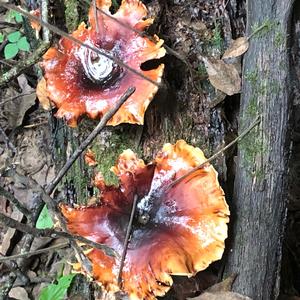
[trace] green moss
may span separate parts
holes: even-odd
[[[245,79],[249,81],[249,82],[252,86],[256,86],[258,82],[259,78],[258,71],[258,69],[253,69],[255,70],[247,71],[245,74]]]
[[[276,29],[279,24],[278,21],[269,19],[265,19],[262,23],[255,23],[252,27],[252,32],[249,38],[251,38],[255,36],[260,38],[263,37],[268,34],[273,30]]]
[[[243,166],[249,175],[258,178],[262,178],[263,174],[263,170],[259,168],[258,164],[256,162],[257,158],[263,155],[265,151],[262,138],[262,133],[256,128],[247,134],[239,143],[239,147],[241,151],[241,155],[243,158]],[[247,73],[246,77],[250,84],[252,88],[252,95],[249,100],[248,104],[241,118],[241,127],[243,128],[245,123],[247,124],[261,114],[261,107],[262,103],[260,101],[261,97],[267,93],[268,85],[268,79],[260,80],[257,68]]]
[[[197,73],[200,78],[200,79],[205,78],[207,78],[208,74],[207,75],[207,71],[205,67],[204,63],[200,63],[198,66],[197,71]]]
[[[270,81],[269,88],[270,92],[275,95],[279,93],[280,93],[281,89],[282,89],[281,86],[278,81],[272,81],[271,83]]]
[[[258,178],[262,178],[264,174],[262,167],[261,169],[257,160],[264,155],[265,151],[266,150],[261,136],[261,132],[258,132],[258,129],[253,129],[250,133],[243,138],[239,143],[239,148],[241,152],[241,157],[243,157],[243,167],[249,175]]]
[[[275,36],[274,43],[276,47],[281,47],[283,44],[285,40],[285,36],[284,35],[281,31],[277,30],[275,34]]]
[[[87,169],[85,164],[83,160],[83,157],[81,155],[74,163],[70,169],[66,176],[66,180],[68,183],[72,182],[75,188],[78,201],[78,203],[84,203],[87,199],[87,186],[89,186],[91,175],[91,170]],[[70,144],[69,146],[72,150],[72,154],[79,146],[79,141],[78,137],[79,131],[78,129],[68,129],[69,135],[70,135],[69,142]]]
[[[129,149],[133,150],[141,158],[141,150],[136,146],[134,142],[135,138],[134,134],[127,131],[118,130],[114,130],[109,133],[109,137],[106,144],[104,145],[97,142],[93,143],[92,150],[95,152],[98,163],[97,169],[101,172],[107,184],[111,185],[118,184],[118,180],[114,173],[110,171],[110,167],[114,166],[119,156],[124,150]]]
[[[247,118],[251,119],[255,118],[258,114],[260,110],[259,106],[255,97],[251,97],[249,100],[249,103],[247,107],[246,112],[245,114]]]
[[[223,51],[224,43],[224,41],[222,35],[222,31],[220,23],[216,21],[215,24],[215,28],[213,29],[212,46],[221,52]]]
[[[70,32],[74,31],[77,27],[79,23],[78,5],[78,1],[76,0],[64,0],[65,8],[65,13],[66,25],[69,32]]]

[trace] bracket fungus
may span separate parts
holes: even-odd
[[[121,255],[123,251],[125,236],[134,197],[139,196],[126,255],[121,275],[122,280],[121,289],[129,295],[130,299],[154,299],[158,296],[163,296],[170,288],[173,282],[171,275],[180,275],[193,276],[199,271],[206,269],[210,263],[221,258],[224,250],[224,241],[227,236],[227,224],[229,220],[229,209],[224,197],[224,193],[218,182],[217,173],[211,164],[207,164],[168,189],[169,184],[206,160],[201,150],[189,145],[181,139],[174,144],[165,144],[152,163],[146,164],[130,150],[124,151],[120,156],[115,166],[110,169],[119,177],[120,186],[107,186],[100,174],[96,175],[94,182],[95,186],[100,190],[99,203],[88,206],[71,207],[65,204],[60,206],[70,232],[81,235],[96,242],[102,243],[112,248]],[[119,290],[118,279],[118,274],[120,266],[120,259],[108,256],[100,250],[90,249],[86,254],[93,264],[92,277],[108,291],[115,292]]]
[[[77,30],[72,33],[72,37],[89,46],[81,45],[66,38],[61,39],[57,47],[50,48],[44,56],[41,64],[45,74],[48,96],[58,109],[56,116],[60,118],[64,118],[69,126],[75,127],[79,117],[85,114],[92,118],[101,118],[116,102],[130,86],[134,86],[137,90],[121,107],[107,124],[115,126],[121,123],[143,124],[145,111],[158,89],[158,86],[136,74],[124,66],[120,66],[117,61],[121,61],[131,68],[153,81],[160,84],[164,68],[163,64],[149,70],[142,70],[141,65],[147,61],[162,58],[165,54],[165,50],[162,46],[163,41],[155,35],[152,41],[127,27],[142,31],[152,24],[153,19],[146,19],[147,10],[140,0],[123,0],[117,12],[112,15],[110,11],[111,0],[96,0],[96,6],[110,16],[105,15],[99,11],[95,13],[93,4],[89,12],[89,28],[84,23],[80,24]],[[103,55],[106,55],[117,58],[115,62]],[[96,48],[99,52],[91,49]],[[113,18],[122,23],[116,22]]]

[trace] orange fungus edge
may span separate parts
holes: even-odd
[[[53,63],[59,66],[62,61],[64,65],[72,66],[72,62],[67,63],[66,60],[75,60],[74,51],[81,46],[63,37],[56,48],[50,48],[44,56],[44,60],[41,64],[45,71],[45,78],[47,82],[48,96],[53,104],[58,108],[56,115],[57,118],[63,118],[70,127],[76,127],[79,119],[82,115],[86,115],[91,118],[100,118],[113,107],[116,101],[128,87],[128,83],[136,87],[135,93],[123,104],[119,110],[109,121],[107,125],[115,126],[124,123],[143,125],[145,112],[157,91],[158,87],[134,74],[127,70],[127,78],[124,84],[121,77],[118,87],[119,91],[109,98],[106,92],[99,90],[98,95],[89,92],[86,95],[78,83],[69,83],[70,73],[56,76],[54,67],[52,67]],[[140,42],[141,37],[132,31],[128,31],[133,39],[137,39],[133,47],[125,47],[126,51],[127,63],[135,68],[139,72],[154,81],[160,84],[163,73],[164,67],[162,63],[158,68],[147,71],[143,71],[136,64],[137,61],[144,62],[153,59],[158,59],[164,56],[166,52],[162,45],[164,42],[154,35],[155,44],[146,38],[144,43]],[[142,30],[153,22],[153,19],[144,19],[147,15],[147,8],[140,0],[123,0],[119,9],[112,16],[133,27],[137,26],[139,30]],[[91,27],[87,28],[85,23],[81,23],[78,27],[71,35],[85,44],[93,35],[96,30],[93,9],[92,5],[89,16]],[[114,31],[110,26],[113,21],[99,12],[97,16],[103,18],[103,28],[108,28],[107,32],[113,35]],[[112,3],[110,0],[97,0],[97,6],[110,14],[109,9]],[[57,72],[61,74],[66,68],[61,67]],[[68,92],[64,90],[66,85],[68,85]],[[105,27],[105,22],[109,22],[108,27]],[[131,38],[125,43],[132,43]],[[115,21],[116,27],[120,26]],[[137,47],[137,45],[142,45],[142,47]],[[132,80],[128,77],[132,75]],[[103,105],[99,102],[103,100]],[[65,81],[63,85],[62,80]]]
[[[184,214],[183,222],[168,220],[172,234],[171,238],[162,228],[161,233],[150,235],[149,248],[143,246],[140,253],[136,248],[136,256],[131,256],[133,252],[128,252],[123,273],[123,290],[129,294],[130,299],[144,299],[151,300],[158,296],[163,296],[170,288],[173,282],[171,275],[185,275],[190,277],[207,268],[209,264],[221,258],[224,251],[224,242],[227,237],[227,224],[229,220],[229,209],[225,199],[224,193],[217,179],[217,172],[210,163],[177,184],[173,189],[166,193],[160,205],[169,205],[167,201],[175,201],[179,214],[173,212],[175,220]],[[204,154],[200,149],[189,145],[182,139],[173,144],[165,144],[152,163],[155,167],[154,176],[151,182],[158,181],[164,187],[169,183],[165,181],[165,175],[176,170],[174,179],[178,178],[191,169],[206,161]],[[62,212],[68,221],[69,229],[80,225],[86,231],[88,222],[92,222],[100,216],[101,206],[96,206],[93,214],[93,207],[86,207],[70,208],[62,206]],[[129,174],[136,174],[148,166],[132,151],[128,149],[121,154],[115,165],[111,169],[120,179]],[[115,273],[111,270],[104,270],[101,265],[93,267],[93,277],[97,279],[107,291],[117,291]],[[103,257],[102,265],[117,267],[117,263],[95,250],[88,253],[88,258],[93,262],[99,262],[99,258]],[[97,186],[104,189],[110,189],[104,182],[100,173]],[[114,232],[113,224],[109,224],[106,217],[105,226],[111,226],[108,232]],[[152,247],[155,238],[159,239],[160,247]],[[85,219],[83,216],[87,209],[91,211]],[[109,209],[104,205],[102,209],[106,209],[106,214]],[[122,210],[121,204],[116,208]],[[128,260],[132,265],[128,266]]]

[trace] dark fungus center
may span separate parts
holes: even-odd
[[[79,53],[79,57],[83,68],[83,77],[82,79],[84,84],[90,87],[95,86],[104,89],[114,85],[123,75],[123,69],[115,62],[111,59],[92,50],[87,48],[82,48]],[[109,51],[102,49],[98,48],[101,53],[107,54],[114,57],[114,50]]]

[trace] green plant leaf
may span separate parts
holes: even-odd
[[[0,33],[0,42],[1,44],[4,40],[4,34]]]
[[[57,283],[58,284],[51,284],[44,288],[42,290],[39,296],[39,300],[62,300],[64,297],[73,279],[76,274],[69,274],[71,275],[67,275],[60,277]]]
[[[5,17],[5,21],[10,22],[14,21],[14,20],[18,23],[22,22],[23,20],[22,15],[19,13],[12,10],[9,10]]]
[[[13,58],[18,54],[19,50],[19,49],[16,43],[10,43],[6,45],[4,49],[4,55],[5,59],[9,59]]]
[[[50,215],[48,209],[46,205],[45,204],[40,214],[36,224],[36,228],[40,229],[44,229],[51,228],[55,225],[54,224]]]
[[[18,31],[14,32],[13,32],[9,34],[8,34],[7,38],[9,42],[14,43],[18,41],[21,37],[21,33]]]
[[[26,51],[30,51],[30,44],[28,42],[26,37],[24,36],[22,37],[18,40],[17,45],[20,50]]]
[[[14,16],[17,23],[21,23],[23,20],[23,18],[21,14],[17,12],[14,12]]]

